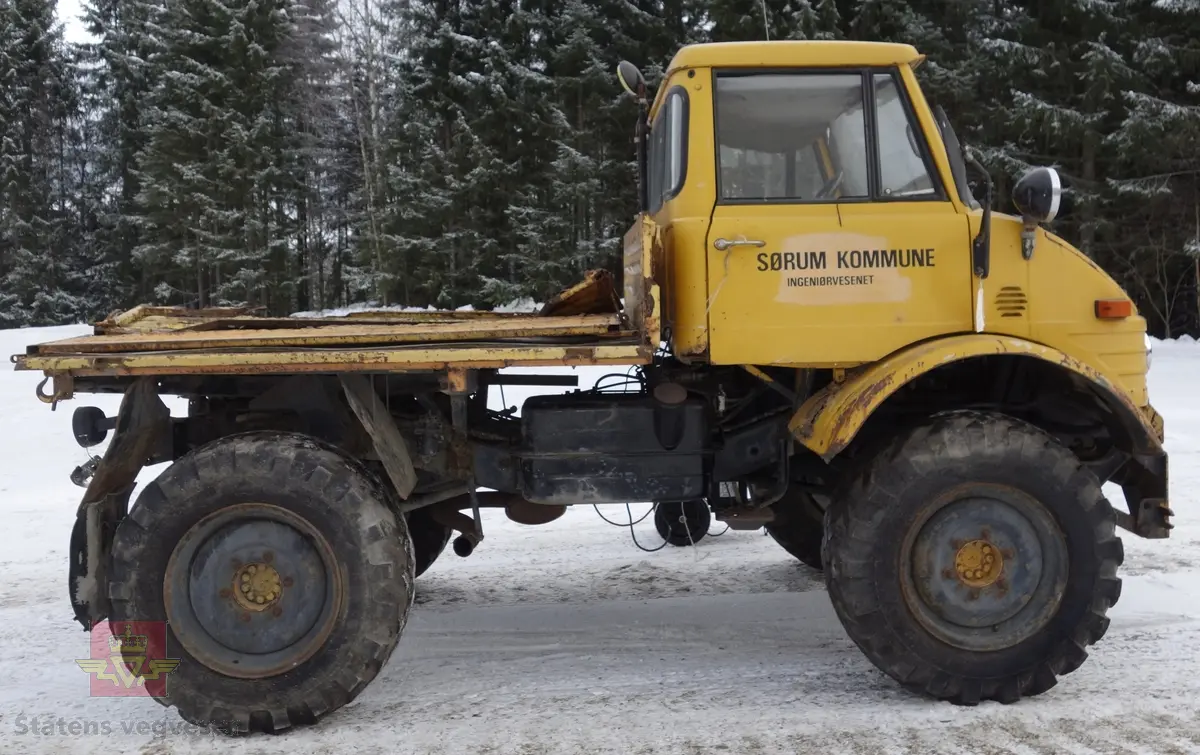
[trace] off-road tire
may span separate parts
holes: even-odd
[[[819,571],[823,570],[822,547],[824,528],[824,512],[809,492],[791,487],[781,500],[773,505],[775,520],[764,527],[767,534],[788,553],[806,565]]]
[[[1121,542],[1115,535],[1115,516],[1096,479],[1069,450],[1039,428],[1003,415],[952,411],[904,432],[875,453],[865,454],[859,468],[835,496],[827,515],[824,545],[828,591],[837,614],[851,638],[877,667],[909,689],[958,704],[973,705],[984,699],[1008,703],[1052,689],[1058,677],[1076,670],[1087,657],[1086,648],[1101,639],[1110,624],[1105,612],[1119,599],[1122,584],[1116,574],[1124,556]],[[1030,624],[1031,635],[1010,646],[990,651],[966,650],[939,640],[914,615],[902,593],[903,543],[909,530],[919,526],[922,508],[942,492],[976,484],[1010,487],[1041,505],[1060,529],[1065,548],[1050,554],[1068,566],[1059,603],[1047,603],[1042,624]]]
[[[426,509],[417,509],[406,515],[408,531],[412,542],[415,568],[415,576],[419,577],[429,569],[444,550],[451,538],[453,530],[435,521]]]
[[[329,635],[313,654],[295,667],[265,678],[234,678],[211,669],[191,655],[167,624],[167,652],[180,663],[167,677],[165,706],[174,706],[187,722],[232,734],[275,732],[313,722],[350,702],[370,683],[389,659],[404,628],[413,602],[413,550],[404,522],[394,514],[389,490],[357,461],[307,436],[274,432],[258,432],[224,438],[186,454],[148,484],[116,531],[111,559],[111,630],[117,632],[122,621],[166,621],[164,575],[176,544],[199,521],[236,503],[265,502],[303,517],[331,542],[344,593]]]

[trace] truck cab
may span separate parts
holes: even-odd
[[[800,41],[711,44],[683,48],[672,60],[648,112],[644,209],[661,229],[664,302],[663,322],[679,358],[712,363],[851,368],[881,359],[911,344],[954,334],[983,333],[1018,336],[1082,358],[1129,395],[1138,407],[1147,406],[1145,324],[1119,285],[1080,252],[1031,219],[991,213],[970,194],[964,153],[944,115],[925,100],[916,73],[925,57],[910,45],[863,42]]]

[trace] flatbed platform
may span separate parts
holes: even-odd
[[[254,374],[442,369],[447,367],[476,368],[578,364],[629,364],[643,361],[637,332],[624,327],[618,313],[556,316],[483,313],[367,313],[331,318],[263,318],[227,312],[141,308],[98,323],[95,334],[34,345],[13,360],[18,369],[78,375]]]
[[[618,288],[610,271],[589,270],[580,282],[555,295],[538,312],[508,313],[473,311],[365,311],[336,316],[267,317],[252,309],[142,306],[111,315],[93,326],[93,334],[33,345],[11,359],[17,370],[40,371],[54,380],[53,393],[38,393],[47,402],[79,391],[117,391],[132,377],[232,376],[362,372],[394,373],[575,365],[630,365],[650,363],[660,344],[661,301],[652,270],[656,231],[653,221],[642,217],[625,236],[623,288]]]

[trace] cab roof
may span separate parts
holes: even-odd
[[[683,47],[676,53],[669,66],[669,71],[701,67],[749,67],[776,68],[818,66],[826,67],[841,66],[845,67],[910,65],[919,63],[924,57],[912,45],[877,42],[816,40],[810,41],[782,40],[696,44]]]
[[[665,92],[667,80],[676,71],[691,68],[756,68],[773,69],[803,67],[880,67],[909,65],[916,69],[926,58],[912,45],[893,43],[832,40],[777,40],[693,44],[681,48],[672,59],[649,110],[651,118],[655,116]]]

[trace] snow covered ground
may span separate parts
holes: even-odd
[[[692,548],[640,552],[624,530],[606,525],[591,508],[577,508],[549,526],[528,529],[487,511],[484,543],[465,561],[447,552],[422,580],[409,628],[391,662],[355,703],[303,731],[231,741],[189,731],[174,713],[144,699],[89,697],[88,678],[73,661],[88,655],[88,639],[71,617],[66,588],[66,545],[79,494],[66,475],[87,457],[70,436],[71,401],[53,413],[33,396],[39,376],[0,370],[0,647],[0,753],[204,753],[554,753],[903,753],[1200,753],[1200,521],[1195,517],[1200,456],[1200,344],[1159,343],[1150,377],[1152,401],[1166,418],[1177,528],[1170,541],[1147,542],[1125,535],[1124,591],[1108,633],[1084,667],[1044,695],[1009,707],[989,703],[970,710],[914,698],[875,670],[843,634],[817,574],[793,561],[760,532],[728,532]],[[26,344],[85,332],[83,327],[0,332],[0,355],[20,352]],[[643,545],[657,544],[649,519],[636,527]],[[80,399],[115,411],[117,397]],[[609,507],[607,516],[623,521],[624,507]],[[584,385],[599,373],[581,370]],[[509,405],[522,397],[508,389]]]

